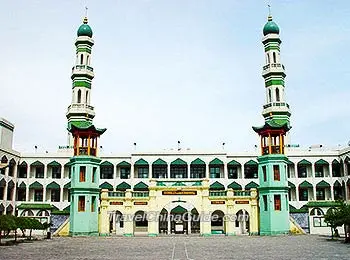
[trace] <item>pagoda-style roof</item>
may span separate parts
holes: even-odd
[[[84,120],[86,121],[73,121],[68,123],[68,128],[66,129],[70,132],[73,132],[77,130],[84,131],[91,131],[96,132],[100,135],[102,135],[106,130],[106,128],[97,128],[94,126],[92,122],[88,121]]]
[[[267,120],[263,126],[257,127],[252,127],[254,131],[258,133],[262,132],[266,130],[278,130],[282,129],[286,132],[287,132],[292,128],[286,120],[282,120],[270,119],[272,120]]]

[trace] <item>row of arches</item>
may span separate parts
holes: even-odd
[[[75,90],[73,90],[73,102],[78,103],[78,104],[83,103],[83,99],[85,102],[85,104],[89,104],[90,102],[90,95],[89,90],[83,91],[85,90],[78,89],[77,91]],[[76,93],[74,92],[76,91]]]
[[[13,215],[14,211],[14,207],[11,204],[9,205],[5,208],[3,204],[1,202],[0,204],[0,215],[6,214],[7,215]]]

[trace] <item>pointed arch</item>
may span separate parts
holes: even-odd
[[[276,58],[276,54],[277,53],[273,52],[273,63],[277,63]]]
[[[88,104],[89,102],[88,103],[89,97],[89,92],[87,89],[86,94],[86,98],[85,103]]]
[[[279,102],[280,100],[280,93],[279,88],[276,88],[275,93],[276,91],[276,101]]]
[[[272,97],[271,89],[269,89],[268,92],[268,103],[271,103]]]
[[[81,103],[81,90],[79,89],[77,93],[77,103]]]
[[[80,63],[82,66],[83,62],[83,54],[81,54],[80,57]]]

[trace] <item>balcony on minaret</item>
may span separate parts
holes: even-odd
[[[82,64],[79,64],[72,67],[72,77],[76,75],[86,75],[90,78],[93,78],[94,76],[93,68],[91,66]]]
[[[97,156],[98,138],[101,135],[107,130],[103,129],[96,128],[91,122],[87,121],[72,121],[68,127],[68,131],[71,132],[74,140],[74,156]]]
[[[94,107],[90,105],[82,103],[74,103],[69,106],[68,107],[67,111],[66,116],[71,115],[77,114],[78,115],[90,115],[89,119],[90,118],[94,118],[95,114],[94,109]]]
[[[281,73],[285,74],[285,69],[283,64],[279,63],[272,63],[268,64],[265,64],[267,65],[263,66],[263,75],[265,75],[271,73]]]

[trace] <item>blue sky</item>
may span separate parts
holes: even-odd
[[[262,30],[268,16],[267,1],[162,0],[48,1],[0,1],[1,46],[0,83],[2,98],[0,105],[0,115],[15,124],[15,148],[21,151],[32,151],[35,144],[42,150],[54,151],[59,145],[66,145],[66,110],[71,100],[71,86],[70,71],[74,63],[76,31],[82,21],[85,5],[89,5],[89,22],[94,32],[95,45],[93,51],[92,65],[95,71],[91,101],[96,110],[95,125],[109,129],[100,140],[106,152],[129,153],[135,141],[139,151],[159,151],[176,147],[179,139],[184,149],[221,151],[221,143],[225,142],[227,151],[239,151],[252,150],[258,139],[250,126],[263,124],[261,113],[265,98],[264,84],[261,74],[264,58],[264,50],[261,42]],[[291,143],[306,146],[317,144],[335,146],[339,144],[346,145],[350,138],[349,102],[350,92],[350,1],[299,1],[275,0],[270,2],[274,19],[279,26],[282,41],[281,58],[286,68],[286,95],[292,110]]]

